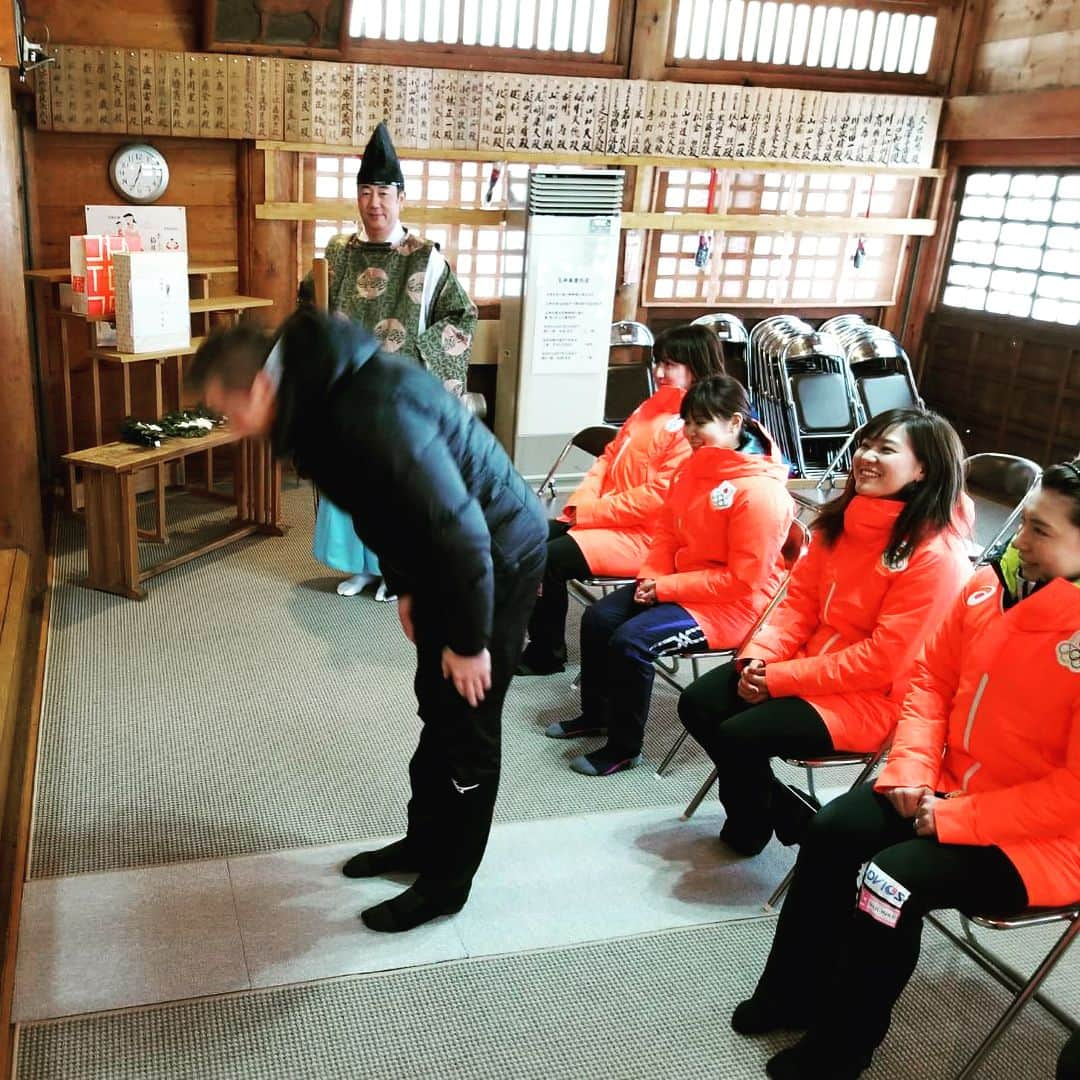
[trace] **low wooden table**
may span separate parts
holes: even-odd
[[[150,578],[204,554],[255,533],[282,535],[280,516],[281,472],[265,440],[244,439],[224,425],[199,438],[167,438],[159,448],[144,447],[126,442],[114,442],[64,455],[64,461],[83,470],[86,499],[86,522],[89,571],[85,586],[140,600],[146,595],[140,584]],[[135,475],[140,470],[159,467],[188,455],[231,445],[236,455],[234,470],[234,498],[237,514],[225,532],[194,549],[141,570],[139,565]]]

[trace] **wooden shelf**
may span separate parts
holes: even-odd
[[[193,314],[223,311],[237,311],[272,306],[274,302],[272,299],[238,295],[216,296],[192,298],[189,305],[190,310]]]
[[[61,267],[59,268],[44,268],[25,271],[24,275],[27,279],[48,281],[54,283],[66,282],[70,281],[70,267]],[[187,272],[189,276],[211,277],[216,275],[238,273],[238,265],[216,265],[191,263]]]
[[[92,348],[87,351],[89,355],[105,362],[117,364],[131,364],[146,361],[185,357],[195,353],[206,339],[202,337],[195,337],[187,347],[155,351],[135,353],[124,353],[115,349],[103,348]]]

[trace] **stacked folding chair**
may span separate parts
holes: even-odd
[[[797,477],[821,477],[835,464],[846,467],[850,440],[859,423],[860,413],[855,388],[842,345],[835,336],[817,331],[795,316],[781,315],[764,319],[750,332],[748,389],[759,417],[777,440]]]

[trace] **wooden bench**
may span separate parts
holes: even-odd
[[[89,570],[85,586],[140,600],[145,594],[139,583],[199,556],[255,533],[281,535],[280,518],[281,473],[265,440],[243,439],[224,425],[199,438],[168,438],[156,449],[125,442],[114,442],[64,455],[64,462],[83,470],[86,499],[86,521]],[[139,563],[135,473],[181,460],[187,455],[231,445],[235,453],[233,480],[236,516],[225,532],[190,550],[141,570]]]
[[[32,596],[30,584],[30,563],[26,553],[18,549],[2,549],[0,553],[0,818],[2,818],[10,778],[13,744],[23,683],[23,662]]]

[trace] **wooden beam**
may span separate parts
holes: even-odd
[[[1055,90],[957,97],[945,101],[940,140],[944,141],[1077,138],[1080,134],[1080,87]]]
[[[4,361],[0,368],[0,427],[4,432],[4,448],[0,455],[0,547],[21,547],[30,557],[35,589],[44,585],[45,551],[36,394],[36,364],[30,349],[26,288],[23,280],[24,256],[23,186],[17,115],[12,106],[11,82],[6,71],[0,71],[0,187],[10,194],[0,202],[0,324],[4,329]]]
[[[311,203],[297,202],[265,202],[255,206],[255,216],[257,220],[277,221],[358,220],[358,208],[355,200],[340,199],[336,200],[320,200]],[[403,219],[407,222],[416,224],[467,225],[477,226],[502,224],[506,219],[505,211],[448,207],[407,205],[403,213]]]
[[[847,217],[805,216],[782,214],[745,214],[667,213],[624,213],[621,224],[626,229],[650,229],[672,232],[727,231],[735,232],[768,233],[854,234],[898,236],[931,236],[936,230],[936,222],[928,218],[895,219],[858,216]]]
[[[727,169],[751,172],[815,173],[909,177],[935,177],[943,174],[939,169],[908,166],[883,166],[867,164],[843,164],[783,161],[769,159],[610,155],[582,153],[555,153],[536,150],[520,151],[499,150],[429,149],[404,150],[400,156],[407,160],[439,160],[480,161],[489,162],[497,158],[501,161],[543,164],[584,164],[639,166],[649,165],[672,168]],[[355,156],[357,150],[338,145],[261,141],[254,143],[257,150],[277,150],[313,154]]]

